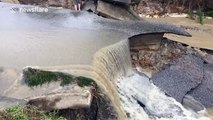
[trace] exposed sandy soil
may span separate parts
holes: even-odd
[[[213,20],[205,20],[204,25],[197,23],[197,21],[191,20],[188,18],[177,18],[167,17],[165,18],[145,18],[145,19],[153,21],[167,22],[175,25],[183,27],[184,29],[192,35],[192,37],[187,37],[175,35],[170,34],[166,34],[165,37],[169,38],[169,39],[183,43],[191,46],[201,48],[213,50]]]

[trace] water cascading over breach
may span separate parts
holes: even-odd
[[[123,40],[119,42],[110,46],[100,49],[94,56],[93,62],[92,64],[94,71],[98,74],[100,82],[105,86],[105,89],[107,93],[112,101],[113,105],[117,111],[120,118],[121,119],[126,119],[125,115],[122,109],[120,104],[120,100],[117,89],[116,84],[116,83],[119,78],[126,77],[130,75],[131,75],[132,71],[131,61],[129,47],[129,41],[127,40]]]
[[[100,82],[103,86],[107,95],[108,95],[112,102],[113,106],[117,112],[120,120],[142,120],[161,119],[173,120],[171,119],[180,120],[210,120],[201,115],[187,110],[179,103],[172,98],[167,96],[158,88],[150,82],[149,78],[133,71],[132,70],[130,53],[129,44],[129,40],[124,40],[117,43],[101,49],[94,55],[92,66],[93,70],[98,77],[95,79]],[[145,106],[141,106],[142,103]]]

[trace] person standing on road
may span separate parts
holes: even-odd
[[[81,9],[81,0],[73,0],[74,5],[74,9],[77,11],[80,11]]]

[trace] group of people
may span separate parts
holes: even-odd
[[[83,4],[85,4],[86,1],[84,0],[73,0],[74,8],[76,11],[80,11]],[[98,0],[93,0],[94,2],[95,7],[97,7]]]

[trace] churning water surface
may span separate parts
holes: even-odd
[[[11,13],[10,11],[11,5],[0,3],[3,4],[2,8],[0,12],[1,17],[0,26],[0,66],[20,69],[26,66],[49,66],[62,65],[77,64],[86,65],[91,64],[93,56],[97,50],[104,47],[115,43],[127,37],[126,35],[117,31],[113,31],[106,29],[99,29],[99,26],[91,22],[91,18],[90,14],[80,13],[71,13],[66,10],[50,10],[53,12],[47,13],[34,13],[30,14],[26,13]],[[79,19],[79,16],[84,17]]]
[[[109,32],[87,30],[79,29],[80,30],[74,29],[76,30],[71,30],[63,31],[55,30],[33,31],[29,30],[21,31],[1,31],[0,34],[1,37],[0,42],[1,42],[0,47],[0,66],[8,67],[13,68],[13,67],[17,68],[21,68],[27,66],[47,66],[60,65],[79,64],[86,65],[91,63],[93,54],[98,50],[103,47],[117,42],[122,39],[122,34],[116,34]]]

